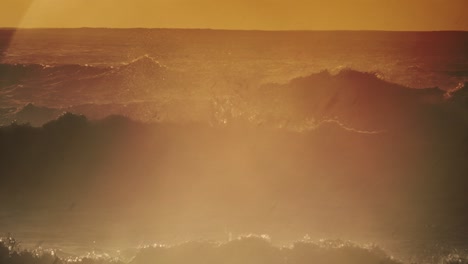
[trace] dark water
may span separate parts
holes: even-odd
[[[100,29],[0,30],[0,167],[1,193],[0,232],[10,232],[26,248],[53,249],[63,259],[90,254],[94,258],[116,258],[137,263],[182,263],[186,259],[218,263],[227,259],[234,263],[344,263],[392,263],[396,261],[424,263],[465,263],[468,238],[467,190],[468,186],[468,34],[464,32],[283,32],[141,29],[123,30]],[[245,234],[269,234],[269,239],[251,238],[235,239]],[[176,246],[140,249],[154,243]],[[215,243],[179,243],[201,240],[219,241]]]

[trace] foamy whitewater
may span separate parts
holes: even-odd
[[[288,32],[154,29],[0,29],[0,236],[0,263],[207,263],[468,263],[468,92],[468,32],[362,32],[356,31]]]

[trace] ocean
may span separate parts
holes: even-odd
[[[304,31],[246,31],[191,29],[84,29],[0,29],[0,226],[6,251],[0,251],[0,262],[11,263],[14,250],[35,252],[25,263],[56,261],[92,263],[119,261],[132,264],[160,263],[468,263],[468,178],[468,32]]]

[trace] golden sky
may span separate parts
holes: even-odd
[[[251,29],[276,30],[468,30],[467,12],[468,8],[468,0],[0,0],[0,27],[149,27],[182,28]]]

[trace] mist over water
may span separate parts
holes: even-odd
[[[468,242],[466,190],[468,186],[468,92],[468,34],[463,32],[288,32],[177,30],[49,29],[45,30],[1,30],[0,93],[0,190],[0,232],[12,234],[27,249],[55,250],[54,256],[43,254],[34,261],[48,262],[58,256],[64,261],[87,255],[96,261],[100,258],[133,263],[207,263],[344,263],[465,263]],[[10,262],[14,256],[0,247],[0,259]],[[253,235],[268,234],[269,238]]]

